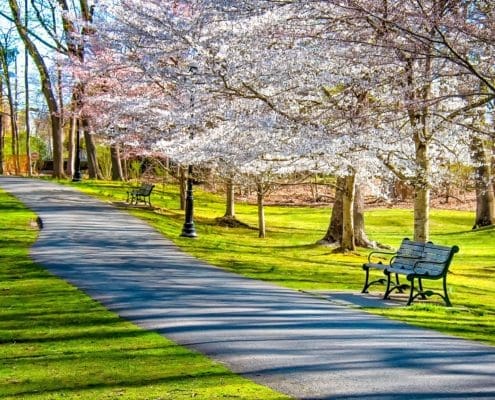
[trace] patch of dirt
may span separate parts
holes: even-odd
[[[216,224],[219,226],[225,227],[234,228],[242,227],[249,228],[249,225],[236,219],[237,218],[227,217],[220,217],[215,219]]]
[[[297,185],[285,185],[270,191],[265,197],[265,205],[328,207],[333,204],[335,192],[332,186],[328,185],[320,185],[316,188],[310,184],[301,184]],[[476,197],[474,192],[462,192],[449,197],[432,195],[430,207],[436,209],[457,210],[472,211],[476,210]],[[413,199],[409,196],[404,199],[386,199],[367,196],[365,199],[365,209],[384,208],[413,208]],[[250,204],[256,204],[256,193],[252,192],[236,196],[238,200],[247,202]]]

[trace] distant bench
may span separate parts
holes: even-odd
[[[151,208],[151,203],[150,199],[151,193],[155,185],[146,183],[143,183],[140,187],[127,191],[127,202],[131,204],[138,204],[141,200],[145,205],[148,204]]]
[[[412,241],[406,238],[402,242],[396,253],[376,251],[369,254],[367,263],[363,264],[363,268],[366,274],[365,281],[362,293],[367,293],[370,286],[376,283],[386,283],[386,287],[384,299],[388,299],[391,293],[395,290],[401,291],[410,285],[410,291],[407,305],[410,305],[416,298],[420,297],[424,299],[433,295],[438,295],[444,300],[447,306],[452,306],[447,291],[447,273],[453,257],[459,250],[458,246],[448,246],[436,245],[431,242],[424,243]],[[443,279],[443,294],[435,291],[423,289],[423,280],[438,280]],[[373,269],[382,270],[386,277],[369,282],[370,276],[369,272]],[[372,257],[378,254],[392,256],[387,262],[372,262]],[[405,275],[410,284],[408,285],[402,285],[399,281],[399,275]],[[418,283],[418,288],[414,287],[416,278]],[[395,282],[392,282],[392,276],[395,276]]]

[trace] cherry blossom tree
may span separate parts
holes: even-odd
[[[227,2],[209,1],[176,2],[168,1],[123,1],[115,4],[110,2],[105,10],[107,27],[98,28],[111,50],[121,55],[120,66],[135,71],[140,81],[159,89],[140,94],[130,103],[123,94],[108,100],[115,102],[114,124],[124,121],[128,132],[147,145],[157,142],[175,158],[189,164],[221,162],[246,175],[261,176],[299,170],[320,170],[340,176],[343,224],[341,240],[344,248],[352,249],[355,243],[353,212],[356,183],[385,177],[391,172],[415,188],[415,240],[427,240],[429,232],[429,208],[431,187],[439,180],[450,160],[469,162],[464,155],[473,128],[471,112],[483,110],[492,99],[490,61],[491,47],[484,44],[481,61],[472,61],[478,44],[490,37],[487,31],[492,8],[479,2],[411,1],[252,1]],[[193,83],[187,72],[193,61],[198,72]],[[472,25],[475,17],[484,22]]]

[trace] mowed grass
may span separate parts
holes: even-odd
[[[184,218],[178,207],[179,201],[176,186],[157,185],[152,195],[153,210],[137,207],[125,207],[124,202],[129,185],[125,184],[86,181],[76,186],[88,193],[124,206],[129,212],[147,221],[183,249],[199,258],[221,267],[252,278],[265,280],[294,289],[320,291],[342,290],[359,291],[362,287],[364,275],[361,266],[370,250],[360,249],[355,253],[345,254],[334,253],[331,248],[314,244],[324,236],[328,224],[331,210],[325,207],[266,207],[267,238],[259,240],[256,228],[257,220],[256,207],[248,204],[236,204],[236,216],[250,228],[230,228],[218,226],[215,219],[222,216],[225,208],[223,197],[195,189],[195,217],[198,239],[181,238],[180,234]],[[431,210],[431,240],[439,244],[452,245],[456,244],[461,248],[452,263],[448,279],[449,295],[455,307],[450,308],[444,307],[439,297],[433,297],[427,302],[399,308],[375,308],[368,311],[421,326],[434,329],[450,334],[495,344],[495,228],[471,230],[474,219],[474,212],[446,210]],[[413,211],[406,209],[375,209],[366,212],[366,230],[371,239],[397,248],[403,237],[413,237]],[[437,289],[441,288],[441,281],[425,281],[425,286]],[[383,291],[383,287],[375,286],[375,291]]]
[[[38,235],[34,214],[22,206],[17,200],[0,190],[0,250],[1,254],[0,275],[0,398],[5,399],[191,399],[283,399],[287,397],[234,374],[221,365],[197,353],[179,346],[155,333],[145,331],[123,320],[69,284],[51,275],[30,260],[28,250]]]

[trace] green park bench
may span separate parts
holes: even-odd
[[[407,304],[410,305],[416,298],[420,297],[424,299],[433,295],[438,295],[444,300],[447,306],[452,306],[447,291],[447,273],[453,257],[459,250],[459,246],[448,246],[436,245],[431,242],[424,243],[420,242],[415,242],[405,238],[395,253],[376,251],[369,254],[367,263],[363,264],[363,268],[366,272],[365,283],[362,292],[367,293],[370,286],[376,283],[386,283],[386,287],[384,299],[388,299],[391,293],[395,290],[402,292],[402,290],[408,287],[410,288],[409,298]],[[432,290],[423,290],[423,280],[438,280],[443,279],[443,294]],[[382,278],[369,282],[370,277],[369,273],[373,269],[382,270],[387,279]],[[372,257],[378,254],[389,255],[392,257],[385,263],[381,261],[377,262],[372,262]],[[401,284],[399,280],[399,275],[404,275],[409,282],[408,285]],[[395,282],[392,282],[392,276],[395,276]],[[417,288],[415,285],[415,280],[417,280]]]
[[[138,204],[141,200],[145,205],[148,204],[151,208],[151,203],[150,199],[151,193],[155,185],[147,183],[143,183],[141,186],[127,191],[127,202],[130,204]]]

